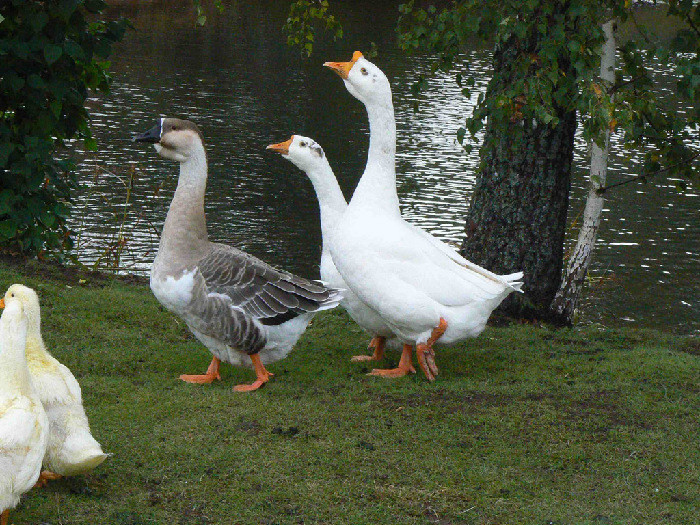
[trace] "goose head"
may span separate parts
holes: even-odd
[[[0,301],[0,309],[15,303],[18,303],[26,316],[27,320],[29,333],[37,333],[40,329],[40,308],[38,296],[35,291],[21,284],[14,284],[9,287],[4,296]]]
[[[145,132],[135,136],[133,140],[137,142],[153,143],[156,150],[162,157],[179,162],[185,162],[193,156],[200,153],[204,150],[204,142],[201,133],[196,125],[191,121],[174,118],[162,118],[154,127]]]
[[[284,142],[269,145],[266,149],[281,154],[283,158],[287,159],[294,164],[300,169],[308,174],[316,171],[320,168],[325,168],[327,165],[324,152],[320,145],[310,138],[299,135],[293,135],[290,139]]]
[[[356,98],[365,104],[373,104],[391,105],[391,89],[389,81],[384,73],[375,65],[364,58],[361,52],[355,51],[350,62],[324,62],[324,66],[329,68],[339,75],[343,80],[347,90]]]
[[[2,315],[0,318],[0,332],[5,333],[11,325],[15,325],[17,323],[21,324],[20,331],[26,331],[27,325],[27,321],[23,304],[21,300],[15,292],[11,292],[10,292],[9,288],[4,297],[0,299],[0,306],[3,310]],[[2,348],[0,348],[0,353],[2,352]]]

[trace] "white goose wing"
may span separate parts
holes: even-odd
[[[342,232],[350,242],[341,242],[347,251],[341,255],[341,261],[351,259],[353,267],[345,278],[349,287],[371,306],[375,299],[372,288],[389,287],[392,294],[424,294],[433,300],[445,306],[461,306],[492,299],[500,295],[510,285],[499,276],[471,264],[465,265],[462,261],[468,261],[430,235],[398,218],[390,218],[385,216],[380,218],[365,215],[354,223],[352,228],[344,228]],[[367,268],[360,268],[361,261],[366,261]]]
[[[423,238],[448,257],[457,263],[465,267],[490,279],[493,279],[503,283],[519,291],[522,283],[518,282],[523,276],[523,272],[518,272],[506,275],[499,275],[471,262],[458,253],[454,248],[421,228],[404,221],[407,226],[418,236]]]

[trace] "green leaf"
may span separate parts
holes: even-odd
[[[460,127],[457,131],[457,141],[461,144],[463,144],[466,132],[466,129],[462,127]]]
[[[48,64],[50,65],[54,63],[61,57],[63,53],[63,49],[61,46],[49,44],[44,47],[44,56]]]
[[[14,238],[17,232],[18,225],[16,220],[12,219],[7,219],[0,222],[0,242],[6,241]]]
[[[3,143],[0,143],[0,167],[5,167],[10,155],[14,150],[16,146],[13,143],[7,142]]]

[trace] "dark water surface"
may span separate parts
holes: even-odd
[[[211,14],[204,28],[194,28],[191,1],[112,1],[111,16],[127,16],[135,26],[112,57],[113,88],[111,95],[90,101],[99,153],[84,155],[80,168],[84,187],[76,209],[74,227],[81,232],[78,255],[85,263],[106,262],[110,248],[120,231],[127,239],[119,265],[127,271],[147,271],[157,249],[157,237],[176,183],[177,166],[157,156],[153,148],[130,142],[133,134],[150,128],[162,115],[190,118],[200,126],[207,142],[210,172],[206,207],[211,239],[236,245],[272,263],[307,276],[317,276],[321,242],[317,204],[310,182],[292,164],[264,150],[266,145],[287,139],[293,133],[310,136],[322,144],[348,198],[365,165],[369,125],[362,105],[347,93],[339,79],[320,65],[327,60],[348,60],[355,49],[367,50],[374,41],[380,53],[374,60],[392,81],[398,131],[398,173],[403,215],[443,239],[459,243],[463,236],[463,218],[473,186],[478,152],[466,154],[455,141],[455,134],[489,78],[489,49],[475,49],[469,53],[469,66],[478,81],[471,100],[462,97],[452,75],[431,80],[416,114],[410,85],[417,72],[428,63],[426,57],[405,56],[395,47],[396,2],[334,2],[345,27],[345,38],[335,43],[320,39],[311,60],[303,60],[286,45],[281,31],[289,1],[236,2],[220,15]],[[582,309],[583,321],[668,328],[681,332],[700,332],[700,201],[697,189],[680,195],[668,179],[655,186],[627,185],[609,193],[592,271],[594,279]],[[587,147],[579,143],[569,221],[578,217],[584,206]],[[615,158],[609,174],[610,183],[637,174],[637,161]],[[673,85],[660,76],[673,104]],[[127,188],[133,174],[135,181],[126,207]],[[573,244],[577,231],[572,228],[569,241]]]

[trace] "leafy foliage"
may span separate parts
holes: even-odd
[[[442,9],[417,7],[413,1],[400,6],[399,43],[407,51],[426,50],[437,55],[427,75],[460,67],[466,70],[466,74],[458,73],[456,79],[466,97],[473,82],[462,52],[465,43],[474,38],[494,42],[497,55],[500,49],[515,49],[518,53],[509,57],[508,66],[497,73],[508,78],[492,78],[487,96],[480,95],[474,113],[467,119],[457,138],[462,144],[482,129],[487,119],[491,119],[499,126],[512,126],[513,122],[535,122],[554,127],[559,123],[558,110],[577,112],[582,122],[584,138],[600,142],[607,128],[623,134],[626,148],[643,153],[644,159],[640,173],[631,180],[642,180],[664,171],[695,181],[699,178],[697,134],[700,129],[700,10],[693,2],[672,0],[665,7],[667,16],[682,20],[687,25],[668,46],[651,37],[638,23],[634,15],[638,4],[629,0],[570,0],[563,2],[533,0],[517,3],[462,0]],[[619,49],[621,62],[614,85],[607,85],[599,77],[599,50],[603,40],[601,23],[610,18],[635,24],[646,41],[630,39]],[[665,107],[652,81],[651,67],[669,61],[674,65],[677,94],[694,103],[694,109],[685,116]],[[419,76],[415,90],[425,84],[424,78]],[[468,141],[464,146],[469,150],[472,146]]]
[[[316,33],[316,26],[320,24],[324,26],[325,31],[330,32],[335,40],[343,37],[343,30],[341,24],[329,10],[329,2],[325,0],[297,0],[290,5],[289,14],[283,29],[287,36],[287,41],[290,46],[298,47],[307,57],[311,55]]]
[[[76,182],[72,164],[66,155],[57,155],[57,150],[70,139],[82,138],[87,149],[95,149],[96,145],[88,126],[88,113],[84,106],[90,89],[107,92],[110,81],[107,70],[112,44],[121,39],[127,26],[126,21],[101,22],[92,20],[107,7],[103,0],[11,0],[0,4],[0,246],[32,255],[46,249],[66,249],[72,244],[66,221],[69,213],[70,193]]]
[[[201,0],[193,0],[193,3],[196,15],[196,19],[195,23],[199,26],[204,26],[207,20],[204,8],[203,8]],[[224,10],[223,0],[214,0],[213,3],[214,8],[221,14]]]

